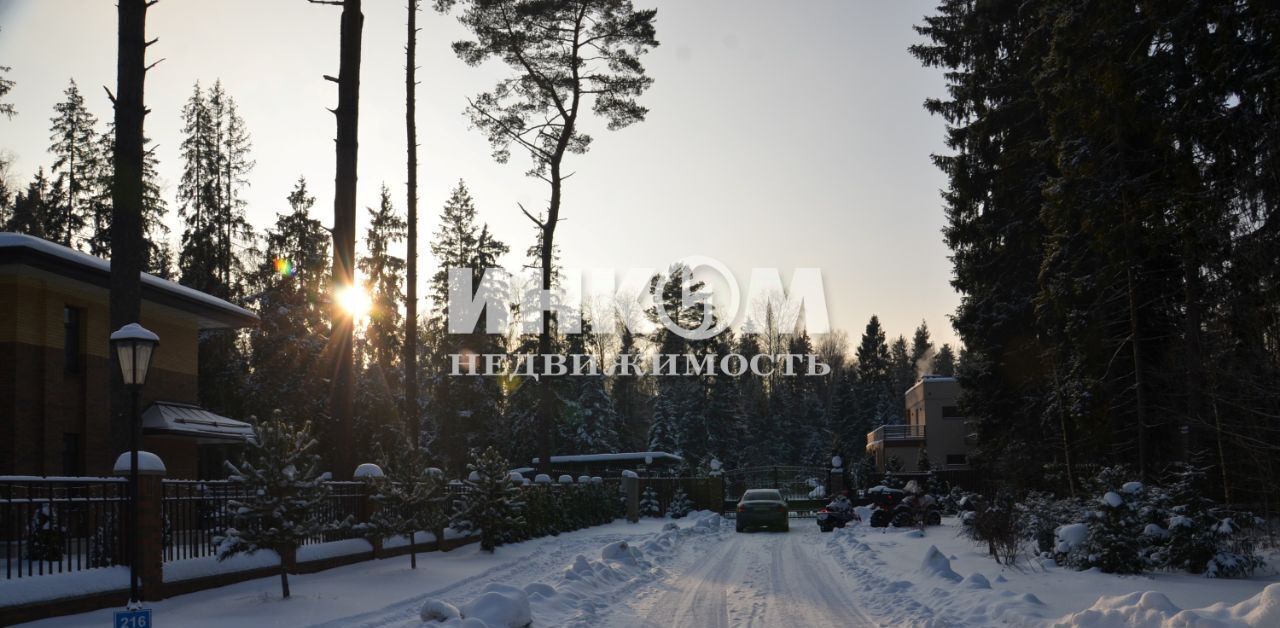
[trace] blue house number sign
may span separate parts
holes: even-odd
[[[136,610],[116,611],[114,616],[113,628],[152,628],[151,621],[152,617],[150,609],[140,609]]]

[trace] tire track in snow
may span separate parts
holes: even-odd
[[[699,566],[689,573],[678,576],[665,584],[669,591],[654,601],[650,612],[638,626],[646,627],[696,626],[710,628],[729,628],[727,589],[737,572],[736,565],[739,561],[741,540],[733,538],[725,543],[717,544],[715,554],[700,562]]]

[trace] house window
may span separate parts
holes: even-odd
[[[79,373],[82,366],[81,348],[81,330],[82,310],[71,306],[64,306],[64,360],[65,370],[70,373]]]
[[[967,465],[967,456],[964,454],[948,454],[946,457],[946,465]]]
[[[78,476],[82,475],[81,456],[81,442],[79,434],[71,433],[64,433],[63,437],[62,458],[62,474],[65,476]]]
[[[958,406],[942,406],[942,418],[963,418],[963,416],[960,412]]]

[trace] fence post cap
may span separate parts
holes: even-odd
[[[138,450],[138,474],[145,476],[164,476],[167,470],[162,460],[155,454],[150,452]],[[131,452],[127,452],[121,454],[116,460],[113,467],[113,473],[117,475],[127,475],[131,472],[132,462]]]

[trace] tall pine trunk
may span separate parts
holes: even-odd
[[[337,125],[333,239],[334,243],[333,290],[337,291],[354,287],[358,135],[359,78],[363,19],[360,0],[343,0],[340,31],[340,58],[339,77],[335,80],[338,85],[338,106],[334,111]],[[330,413],[335,429],[335,476],[349,478],[355,465],[353,448],[348,445],[353,442],[353,399],[354,377],[353,350],[353,318],[335,302],[332,307],[332,328],[330,347],[334,361]]]
[[[118,51],[116,92],[113,99],[115,128],[114,169],[112,196],[111,253],[109,309],[112,330],[140,320],[141,274],[143,270],[146,251],[142,226],[144,151],[144,85],[146,72],[145,53],[148,43],[144,37],[148,0],[118,0]],[[115,354],[111,352],[112,453],[128,450],[132,423],[130,397],[121,380]]]
[[[416,123],[416,45],[418,0],[409,0],[406,54],[406,133],[407,155],[407,183],[406,320],[403,362],[404,400],[406,416],[406,426],[412,446],[416,448],[420,442],[420,432],[417,387],[417,156]],[[416,569],[416,554],[411,553],[411,564]]]

